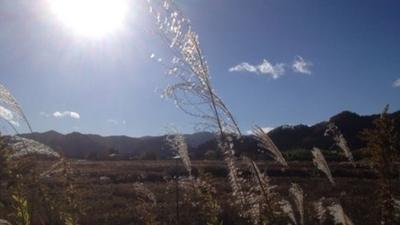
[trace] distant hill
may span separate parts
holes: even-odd
[[[355,113],[347,111],[344,111],[330,118],[329,121],[324,121],[311,126],[303,125],[302,124],[293,126],[285,125],[278,127],[269,132],[269,135],[274,142],[281,151],[288,152],[295,150],[300,150],[311,149],[314,147],[318,147],[322,149],[329,150],[337,148],[331,138],[324,136],[325,131],[329,122],[332,122],[336,124],[346,139],[351,150],[357,150],[365,147],[365,143],[361,140],[361,132],[365,129],[373,128],[374,126],[373,121],[380,116],[379,114],[365,116],[361,116]],[[251,155],[255,158],[265,158],[265,154],[260,154],[258,150],[257,143],[252,135],[248,135],[235,142],[235,150],[238,155],[244,153],[247,155]],[[194,154],[199,157],[203,156],[218,146],[215,140],[210,140],[196,148]],[[400,119],[400,110],[389,115]],[[400,125],[399,123],[395,129],[400,130]]]
[[[78,158],[100,159],[109,157],[111,155],[115,157],[126,158],[159,159],[168,158],[172,157],[173,153],[169,148],[165,140],[166,136],[148,136],[144,137],[110,136],[104,137],[99,135],[87,134],[83,134],[76,132],[64,135],[54,131],[50,131],[42,133],[37,133],[25,134],[21,136],[33,139],[47,145],[69,157]],[[334,144],[331,138],[323,136],[328,122],[324,121],[311,126],[303,125],[298,125],[292,126],[286,125],[278,127],[269,132],[271,138],[281,151],[288,151],[298,149],[310,149],[315,146],[324,149],[331,149]],[[353,112],[345,111],[330,118],[329,121],[334,122],[339,128],[348,142],[351,149],[359,149],[365,145],[360,138],[360,132],[365,129],[373,127],[373,121],[380,115],[375,115],[361,116]],[[222,156],[215,152],[217,145],[214,135],[208,131],[184,135],[189,146],[189,151],[193,158],[200,159],[207,157],[218,158]],[[237,154],[245,153],[248,154],[259,155],[257,144],[252,135],[244,136],[235,143]],[[400,110],[389,115],[395,117],[400,117]]]
[[[102,158],[110,154],[114,154],[124,158],[129,157],[144,158],[149,157],[153,159],[165,158],[173,155],[166,142],[166,136],[155,136],[137,137],[139,138],[124,136],[103,136],[91,134],[83,134],[75,132],[64,135],[54,131],[47,131],[49,132],[40,133],[36,132],[29,134],[23,134],[22,136],[35,140],[47,145],[69,157],[76,158]],[[184,135],[187,142],[190,148],[196,148],[201,144],[214,138],[214,134],[207,132],[200,132],[198,133]]]

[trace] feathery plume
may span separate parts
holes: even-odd
[[[396,198],[393,198],[393,200],[395,204],[395,208],[398,210],[400,210],[400,200]]]
[[[335,182],[332,176],[331,172],[323,154],[319,148],[314,147],[312,151],[311,150],[313,157],[313,162],[315,166],[327,176],[330,182],[334,185],[335,185]]]
[[[240,172],[236,164],[236,160],[234,154],[233,143],[231,142],[223,142],[219,143],[219,148],[223,150],[224,156],[224,160],[228,168],[228,177],[232,190],[232,194],[235,198],[236,199],[236,203],[243,205],[242,206],[246,205],[246,200],[244,192],[242,185],[244,182],[243,178],[240,177]]]
[[[0,225],[10,225],[12,224],[7,221],[2,219],[1,219],[0,220]]]
[[[296,225],[298,224],[295,216],[293,208],[290,202],[286,200],[281,200],[280,203],[282,211],[287,215],[292,222],[292,223]]]
[[[149,12],[155,19],[158,32],[161,37],[167,44],[170,49],[171,55],[171,59],[158,62],[167,69],[167,74],[173,76],[177,81],[173,84],[168,86],[163,92],[162,97],[166,97],[172,99],[177,107],[187,114],[200,120],[197,127],[218,132],[219,149],[223,154],[224,160],[228,168],[228,176],[235,202],[241,207],[248,206],[245,192],[242,187],[243,180],[240,176],[240,172],[236,164],[236,159],[233,148],[232,136],[241,136],[241,132],[233,116],[223,101],[216,93],[211,83],[208,65],[201,48],[199,38],[196,32],[194,32],[190,21],[172,0],[161,0],[154,4],[149,3]]]
[[[198,35],[194,32],[190,21],[178,7],[170,0],[163,0],[158,4],[149,4],[149,12],[155,19],[158,32],[161,37],[167,44],[171,51],[171,61],[165,60],[160,62],[163,66],[167,68],[167,74],[174,76],[178,80],[175,84],[168,86],[165,90],[162,96],[173,99],[177,107],[186,113],[201,120],[201,125],[208,129],[217,129],[223,137],[223,132],[241,134],[240,130],[235,121],[232,115],[221,99],[217,95],[211,85],[209,71],[206,59],[204,57],[201,49]]]
[[[299,185],[295,183],[292,183],[291,188],[290,186],[289,192],[291,195],[294,201],[298,211],[300,215],[300,224],[304,225],[304,198],[303,191]]]
[[[17,119],[21,118],[26,124],[32,133],[32,129],[29,122],[24,114],[22,109],[15,98],[11,93],[5,86],[0,83],[0,102],[1,106],[0,111],[7,112],[6,114],[2,113],[0,113],[0,117],[6,120],[12,127],[16,131],[15,126],[18,122],[13,119]],[[11,116],[3,116],[6,115],[11,115],[8,113],[12,113],[12,115]]]
[[[400,219],[400,200],[397,198],[393,198],[395,212],[395,216]]]
[[[381,114],[381,116],[380,114],[381,119],[388,113],[390,105],[388,104],[386,105],[385,105],[384,109]]]
[[[325,136],[329,136],[333,138],[337,146],[342,149],[347,159],[354,164],[353,160],[353,156],[348,145],[346,140],[343,135],[340,131],[338,127],[333,123],[329,123],[325,132]]]
[[[59,158],[60,156],[59,154],[49,147],[36,141],[29,139],[17,136],[14,136],[10,138],[10,142],[9,144],[12,151],[10,158],[15,159],[28,155],[33,155],[33,154],[50,156],[51,157]]]
[[[270,179],[267,174],[261,172],[256,163],[252,160],[250,158],[244,157],[244,159],[249,165],[253,175],[253,179],[252,179],[254,183],[250,183],[251,186],[250,191],[250,197],[253,207],[254,211],[253,215],[253,219],[256,224],[258,219],[262,216],[266,218],[266,220],[272,223],[276,220],[277,216],[282,213],[281,205],[279,202],[281,199],[280,195],[275,191],[276,186],[270,184]]]
[[[327,211],[323,204],[323,202],[325,199],[326,198],[322,198],[318,201],[313,203],[314,210],[317,218],[321,225],[322,224],[325,222],[327,215]]]
[[[334,203],[327,207],[331,216],[333,216],[334,220],[336,224],[350,225],[354,225],[352,221],[350,219],[345,213],[342,206],[338,203]]]
[[[253,129],[253,134],[254,134],[258,142],[259,142],[258,145],[263,151],[267,153],[274,158],[274,160],[278,162],[282,165],[284,166],[288,166],[288,165],[285,159],[280,151],[277,147],[273,142],[267,133],[265,133],[263,129],[257,126]]]
[[[188,147],[186,142],[184,136],[178,133],[175,133],[175,134],[167,136],[166,139],[169,146],[174,150],[175,150],[180,157],[183,163],[185,168],[188,172],[190,177],[191,177],[191,163],[188,151]]]

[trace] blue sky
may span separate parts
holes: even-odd
[[[333,1],[311,0],[241,0],[181,0],[176,2],[191,20],[195,31],[199,34],[201,44],[209,65],[213,83],[216,90],[231,110],[244,131],[257,124],[263,127],[274,127],[285,124],[312,124],[324,120],[341,111],[348,110],[363,114],[379,113],[386,103],[391,104],[393,110],[400,110],[400,87],[396,87],[395,81],[400,78],[400,2],[387,0],[379,1],[369,0],[359,1],[343,0]],[[0,0],[0,82],[8,87],[20,102],[35,131],[57,130],[64,133],[75,131],[107,135],[120,134],[132,136],[155,135],[163,133],[166,125],[173,124],[184,132],[193,132],[194,121],[175,107],[173,103],[160,97],[160,90],[173,81],[165,73],[164,68],[149,58],[150,54],[164,55],[167,50],[159,38],[153,31],[152,22],[142,1],[132,1],[122,29],[98,39],[79,36],[63,25],[50,11],[46,0],[31,1],[13,0]]]

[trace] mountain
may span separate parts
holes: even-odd
[[[62,152],[65,156],[75,158],[103,158],[111,154],[115,154],[125,157],[136,157],[165,158],[173,155],[166,142],[166,136],[150,136],[135,138],[136,137],[120,136],[107,136],[107,137],[91,134],[82,134],[78,132],[75,132],[67,134],[61,134],[55,131],[47,131],[49,132],[40,133],[36,132],[22,135],[21,136],[35,140],[51,147],[57,151]],[[201,144],[214,138],[213,134],[208,132],[201,132],[197,133],[184,135],[189,148],[196,148]]]
[[[380,116],[379,114],[373,115],[362,116],[352,112],[344,111],[332,117],[328,121],[324,121],[311,126],[303,125],[303,124],[291,126],[292,125],[284,125],[271,130],[268,134],[278,148],[284,152],[290,152],[296,150],[309,150],[315,147],[327,150],[336,149],[337,147],[331,137],[328,137],[324,135],[326,129],[329,122],[336,124],[348,143],[351,150],[359,150],[366,146],[361,137],[362,130],[373,128],[375,124],[372,122]],[[257,143],[253,135],[248,136],[244,136],[239,140],[235,140],[235,153],[239,155],[243,154],[250,155],[254,158],[266,158],[264,154],[259,154]],[[211,140],[199,146],[194,152],[195,156],[203,156],[217,148],[217,143],[215,140]],[[400,119],[400,110],[389,115],[390,117]],[[396,128],[400,132],[400,125],[398,122]]]
[[[64,135],[54,131],[49,131],[42,133],[33,133],[21,135],[25,137],[33,139],[47,145],[69,157],[78,158],[101,159],[108,158],[111,154],[115,157],[126,158],[157,159],[171,158],[174,154],[168,146],[166,142],[166,136],[148,136],[144,137],[110,136],[104,137],[99,135],[89,134],[83,134],[76,132]],[[269,132],[271,138],[281,151],[287,151],[301,149],[310,149],[313,147],[318,147],[324,149],[332,149],[334,143],[332,139],[324,135],[328,122],[332,122],[336,124],[348,142],[350,148],[354,150],[365,146],[360,136],[361,131],[369,128],[373,128],[373,121],[379,117],[379,115],[373,115],[361,116],[353,112],[345,111],[330,118],[329,121],[324,121],[311,126],[303,125],[302,124],[293,126],[287,125],[278,127]],[[219,158],[222,156],[214,150],[217,148],[217,143],[213,134],[208,132],[201,132],[197,133],[184,135],[189,147],[190,153],[193,159],[214,158]],[[244,153],[257,157],[261,157],[258,151],[257,143],[252,135],[244,136],[240,139],[235,141],[235,148],[236,154],[240,154]],[[390,116],[400,118],[400,111],[390,114]],[[395,128],[400,130],[399,125]]]

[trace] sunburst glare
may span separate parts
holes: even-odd
[[[127,12],[128,6],[126,0],[49,0],[50,9],[66,27],[78,35],[87,37],[96,38],[102,37],[108,34],[110,34],[122,29]]]

